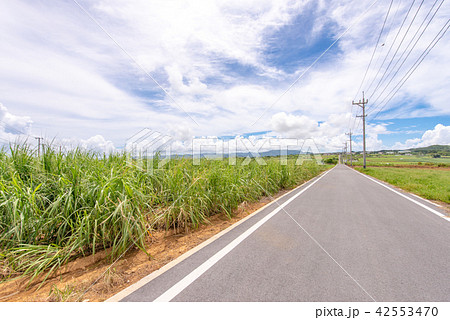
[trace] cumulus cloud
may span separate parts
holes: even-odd
[[[53,146],[51,147],[57,148],[61,147],[61,150],[66,151],[70,151],[78,148],[85,151],[90,151],[95,152],[101,154],[108,154],[113,153],[118,151],[113,142],[104,138],[102,135],[95,135],[87,139],[69,138],[44,139],[44,142],[47,142]]]
[[[80,146],[84,149],[102,153],[111,153],[115,151],[116,149],[114,146],[113,142],[105,139],[104,137],[100,135],[95,135],[97,136],[90,137],[89,139],[80,141]]]
[[[33,121],[27,116],[19,116],[11,114],[8,110],[4,105],[0,103],[0,122],[4,131],[4,132],[14,134],[29,134],[30,132]]]
[[[379,2],[368,12],[363,21],[354,27],[287,93],[280,99],[283,93],[320,53],[307,46],[317,40],[332,41],[354,21],[356,12],[363,12],[372,1],[254,0],[167,1],[79,0],[80,4],[95,18],[124,50],[125,54],[73,1],[49,2],[1,1],[0,6],[0,38],[4,45],[0,51],[0,86],[3,100],[14,114],[26,114],[50,136],[74,137],[86,141],[97,135],[111,139],[116,146],[123,145],[128,137],[140,129],[146,127],[173,134],[183,145],[192,135],[233,135],[249,132],[272,130],[290,136],[304,137],[312,134],[324,144],[337,148],[344,140],[352,110],[351,103],[371,55],[377,34],[387,8],[385,3]],[[421,116],[448,114],[449,71],[441,66],[448,60],[449,42],[441,41],[385,111],[381,118],[417,116],[416,104],[427,106],[419,111]],[[293,28],[305,45],[297,53],[306,57],[292,62],[289,70],[269,53],[285,50],[284,28]],[[434,35],[450,12],[449,5],[444,5],[410,58],[415,58]],[[390,35],[381,39],[389,45],[400,24],[392,16],[388,22]],[[378,135],[383,133],[383,128],[372,128],[372,146],[380,145]],[[397,19],[406,12],[408,3],[399,2],[395,9]],[[251,125],[274,101],[278,100],[256,124]],[[379,52],[386,53],[386,46],[377,51],[374,61],[381,63]],[[150,73],[170,96],[168,96],[145,72]],[[407,107],[395,108],[401,101],[411,102]],[[307,16],[312,32],[302,24]],[[375,69],[368,72],[368,79],[375,76]],[[25,123],[14,123],[24,128]],[[138,67],[128,55],[138,62]],[[191,120],[185,111],[196,121]]]
[[[428,130],[423,134],[421,138],[408,139],[405,143],[398,142],[391,148],[396,149],[406,149],[422,147],[426,147],[432,145],[450,145],[450,126],[446,126],[441,124],[437,124],[434,129]]]
[[[319,124],[315,121],[304,115],[298,116],[282,112],[276,114],[272,116],[271,121],[272,129],[276,132],[283,134],[289,137],[302,139],[311,137],[317,135],[319,128]]]
[[[271,124],[271,128],[274,133],[286,138],[292,138],[303,139],[312,138],[315,142],[320,150],[326,152],[342,150],[344,144],[349,138],[346,134],[346,128],[349,122],[352,118],[350,113],[334,114],[329,115],[327,119],[320,123],[306,116],[300,116],[289,114],[283,112],[272,115]],[[383,149],[387,148],[379,137],[380,134],[388,134],[392,133],[387,128],[387,124],[368,124],[366,128],[366,148],[370,151]],[[353,150],[360,150],[364,147],[359,133],[353,134]]]
[[[344,129],[351,116],[350,113],[344,114],[335,114],[329,115],[326,121],[320,123],[309,117],[303,115],[299,116],[282,112],[272,116],[271,121],[271,128],[275,134],[285,138],[308,139],[313,139],[320,151],[337,151],[342,149],[343,144],[347,139]]]
[[[0,144],[4,144],[10,142],[16,142],[25,140],[30,133],[33,122],[28,116],[18,116],[11,113],[8,110],[4,105],[0,103]]]
[[[30,137],[33,121],[27,116],[18,116],[10,113],[4,105],[0,103],[0,143],[3,144],[19,142],[20,143],[26,143],[35,146],[36,142],[31,135]],[[49,143],[55,146],[60,146],[67,150],[78,147],[83,149],[101,153],[111,153],[117,151],[112,141],[106,140],[102,135],[96,135],[86,139],[71,138],[59,139],[44,139],[44,143]]]

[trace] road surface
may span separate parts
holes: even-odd
[[[262,210],[158,276],[152,275],[115,296],[111,301],[450,301],[450,221],[440,215],[440,208],[406,193],[394,191],[343,165],[339,165],[268,205]]]

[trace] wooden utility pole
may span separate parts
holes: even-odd
[[[41,140],[43,140],[43,138],[41,137],[36,137],[34,138],[38,140],[38,157],[40,157],[40,151],[41,147],[40,149],[41,144]]]
[[[346,135],[349,135],[350,149],[350,163],[352,167],[352,134],[351,129],[349,133],[346,133]]]
[[[365,119],[367,115],[365,113],[365,106],[368,102],[367,98],[365,101],[364,96],[364,90],[363,93],[363,97],[362,101],[360,100],[357,102],[352,101],[352,105],[357,105],[361,107],[362,109],[362,115],[356,117],[362,117],[363,121],[363,167],[366,168],[366,148],[365,129]]]
[[[343,152],[344,164],[347,164],[348,160],[347,149],[347,142],[344,142]]]

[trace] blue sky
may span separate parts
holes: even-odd
[[[435,128],[436,124],[442,123],[446,124],[450,123],[450,116],[441,116],[437,117],[432,117],[410,118],[403,119],[381,120],[377,120],[373,122],[380,124],[385,124],[389,132],[388,134],[380,134],[379,137],[386,145],[395,145],[399,141],[406,141],[409,139],[414,139],[422,136],[425,132],[431,128]]]
[[[101,0],[27,1],[14,0],[0,2],[0,37],[2,44],[0,55],[0,144],[26,137],[43,136],[63,144],[80,145],[104,151],[122,147],[130,136],[145,127],[173,136],[180,151],[187,149],[193,136],[232,137],[269,137],[313,139],[321,151],[339,151],[347,139],[346,132],[353,130],[356,150],[361,149],[361,127],[355,117],[361,111],[350,102],[360,99],[362,90],[370,97],[368,106],[367,145],[370,150],[417,147],[434,144],[450,144],[450,88],[449,34],[445,34],[394,96],[389,95],[396,87],[446,23],[450,15],[450,5],[444,2],[430,21],[439,3],[427,2],[419,9],[419,2],[413,4],[410,15],[406,15],[412,1],[394,0],[365,80],[362,82],[391,0],[349,1],[234,0],[226,1]],[[409,56],[390,83],[380,78],[392,58],[392,66]],[[310,68],[311,64],[344,32],[343,36]],[[397,70],[390,68],[385,75],[394,74]],[[383,85],[374,90],[379,80]],[[406,16],[404,28],[399,27]]]

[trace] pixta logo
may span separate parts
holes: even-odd
[[[200,138],[194,138],[182,144],[178,143],[178,146],[183,145],[186,149],[177,151],[176,155],[186,158],[192,159],[193,165],[200,165],[201,159],[213,161],[220,160],[227,161],[229,165],[237,165],[246,166],[253,160],[259,165],[267,165],[264,156],[279,157],[281,165],[287,165],[288,161],[288,157],[296,157],[295,165],[302,165],[305,160],[312,160],[319,164],[323,164],[321,155],[313,139],[303,139],[256,137],[247,138],[241,137],[236,137],[232,139],[227,139],[202,137]],[[175,141],[171,136],[146,128],[141,130],[127,140],[125,150],[127,157],[127,164],[152,173],[157,169],[164,169],[174,154],[172,149],[172,145]],[[241,161],[237,161],[238,157],[244,159]]]
[[[140,131],[128,139],[126,143],[125,150],[127,158],[127,165],[136,167],[142,170],[145,170],[151,173],[156,169],[161,169],[169,162],[171,155],[171,144],[173,140],[171,136],[146,128]]]

